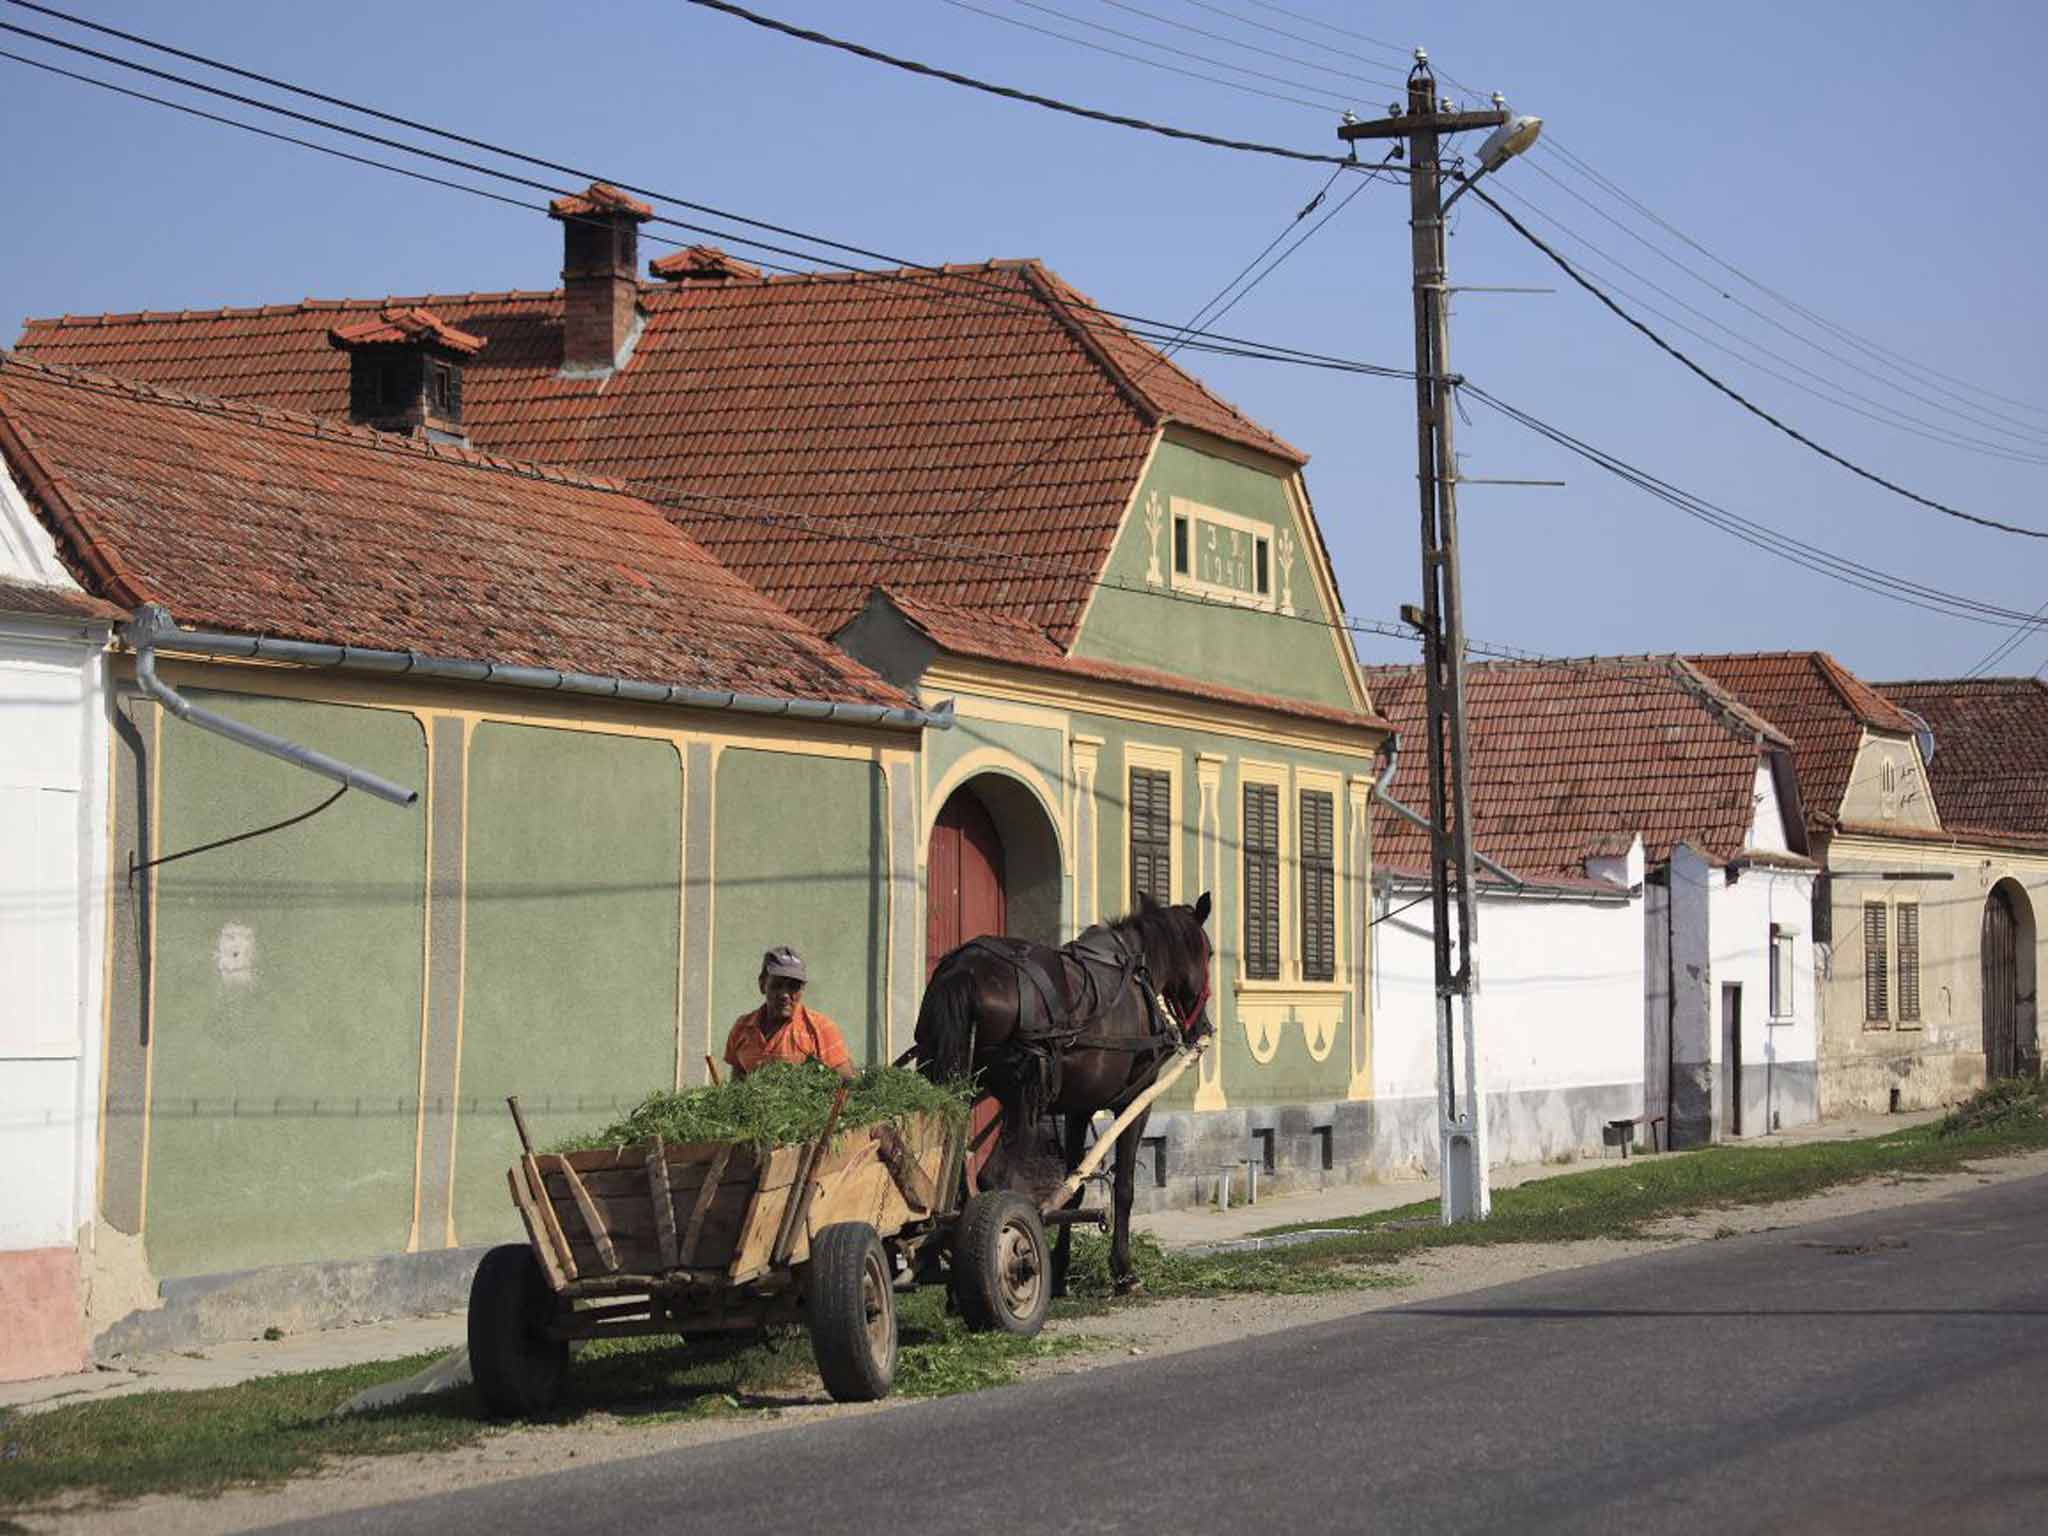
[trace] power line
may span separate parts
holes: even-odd
[[[2006,431],[2027,438],[2035,446],[2048,445],[2048,432],[1963,401],[1960,406],[1945,404],[1828,347],[1743,300],[1623,222],[1537,162],[1530,161],[1529,168],[1638,243],[1722,299],[1855,374],[1980,429],[1995,432]],[[1686,304],[1687,309],[1734,336],[1741,334]],[[1761,347],[1757,348],[1793,367],[1801,366]],[[1544,214],[1551,222],[1567,228],[1554,215]],[[1542,212],[1528,197],[1521,198],[1525,204]],[[1617,267],[1623,264],[1602,251]],[[1591,249],[1600,249],[1576,234]],[[1938,392],[1959,399],[1947,390]],[[1667,294],[1680,304],[1685,302]]]
[[[1783,365],[1810,382],[1804,382],[1706,334],[1633,293],[1628,295],[1647,310],[1702,343],[1799,390],[1865,419],[1941,445],[2013,462],[2048,465],[2048,441],[2034,446],[2034,451],[1966,435],[1951,427],[1909,414],[1883,401],[1841,385],[1797,361],[1749,337],[1638,271],[1578,232],[1520,192],[1499,185],[1495,188],[1556,226],[1603,261],[1750,349]]]
[[[1872,340],[1820,314],[1721,257],[1614,182],[1550,135],[1539,146],[1553,153],[1643,217],[1735,277],[1787,309],[1876,359],[1891,361],[1925,377],[1939,379],[1986,398],[2047,418],[2048,411],[2034,402],[2003,395],[1974,382],[1931,367]]]
[[[1350,164],[1345,157],[1309,152],[1251,141],[1237,140],[1092,108],[1006,86],[877,50],[854,42],[790,24],[743,8],[726,0],[682,0],[686,3],[721,12],[752,24],[806,42],[839,50],[888,66],[996,96],[1091,120],[1218,148],[1321,164]]]
[[[921,263],[740,214],[545,159],[389,113],[147,39],[81,20],[78,24],[267,85],[519,161],[589,181],[607,181],[623,190],[905,268],[898,273],[860,273],[871,280],[900,282],[942,293],[954,300],[976,302],[975,296],[920,283],[920,274],[991,291],[986,307],[1034,314],[1036,307],[1016,299],[1012,291],[972,274]],[[569,189],[295,110],[2,21],[0,29],[210,95],[437,162],[554,195]],[[1181,344],[1221,355],[1252,356],[1270,354],[1271,360],[1296,360],[1308,366],[1412,380],[1412,370],[1392,368],[1204,331],[1200,342],[1186,341]],[[653,222],[849,272],[861,271],[842,262],[737,232],[656,213]],[[1180,331],[1170,323],[1094,305],[1089,306],[1102,316],[1128,322],[1137,334]],[[327,147],[258,129],[228,117],[197,113],[213,121],[328,152]],[[345,156],[363,164],[411,176],[417,174],[367,157]],[[89,76],[56,70],[68,78],[114,90],[123,89]],[[144,93],[125,91],[136,98],[182,111],[184,106]],[[434,178],[417,178],[486,196],[492,195]],[[1339,170],[1368,170],[1353,160],[1339,163]],[[5,0],[38,11],[50,11],[27,0]],[[53,68],[19,55],[9,57],[40,68]],[[794,273],[803,270],[764,262],[777,270]],[[1369,169],[1375,174],[1390,168],[1383,162]]]
[[[1083,19],[1034,0],[1011,0],[1015,4],[1081,26],[1179,56],[1258,78],[1312,90],[1326,96],[1326,102],[1321,103],[1193,71],[1068,34],[987,9],[966,0],[942,0],[955,8],[1076,46],[1187,77],[1326,113],[1349,105],[1344,99],[1267,72],[1218,60],[1167,44],[1154,42],[1139,35]]]
[[[1103,0],[1104,4],[1186,32],[1223,42],[1234,47],[1345,79],[1374,86],[1399,88],[1403,82],[1396,76],[1384,73],[1376,76],[1362,75],[1354,71],[1324,65],[1167,17],[1123,0]]]
[[[1817,454],[1903,498],[1964,522],[2010,534],[2048,540],[2048,532],[1970,513],[1908,489],[1827,448],[1758,405],[1716,377],[1623,308],[1568,261],[1472,181],[1466,181],[1464,186],[1599,302],[1691,372],[1750,413]]]
[[[1922,587],[1917,584],[1904,582],[1899,579],[1852,562],[1847,562],[1814,547],[1775,533],[1775,531],[1768,531],[1770,537],[1778,541],[1776,545],[1772,546],[1774,552],[1786,554],[1798,563],[1807,565],[1811,569],[1819,569],[1813,562],[1833,565],[1837,570],[1829,574],[1848,572],[1862,578],[1851,583],[1882,595],[1898,597],[1910,601],[1913,596],[1931,597],[1935,603],[1942,604],[1936,611],[1953,613],[1957,616],[1976,616],[1982,622],[1988,617],[1993,623],[2002,618],[2017,620],[2024,623],[2031,619],[2031,615],[2021,615],[1986,604],[1978,603],[1973,600],[1960,598],[1954,595],[1940,592],[1936,589]],[[1283,361],[1310,366],[1333,367],[1349,371],[1380,373],[1393,376],[1409,377],[1405,370],[1387,370],[1377,369],[1372,365],[1356,364],[1347,360],[1324,358],[1293,349],[1279,349],[1272,352],[1263,353],[1247,350],[1233,352],[1229,349],[1220,347],[1207,347],[1201,349],[1222,351],[1229,355],[1243,355],[1260,357],[1264,360]],[[361,163],[369,164],[385,169],[391,169],[410,176],[478,195],[490,197],[497,201],[507,202],[520,207],[530,206],[513,199],[508,199],[479,189],[466,187],[459,183],[447,182],[439,178],[423,177],[418,173],[386,165],[382,162],[368,160],[362,157],[348,155],[327,146],[313,144],[309,141],[302,141],[283,135],[290,142],[302,144],[306,147],[316,148],[326,153],[335,154],[342,158],[355,160]],[[1168,332],[1169,344],[1177,348],[1191,344],[1184,333],[1186,328],[1180,328],[1179,332]],[[158,71],[149,71],[146,67],[115,59],[110,55],[101,55],[92,50],[78,50],[91,53],[96,57],[106,58],[114,62],[127,64],[131,67],[142,69],[148,73],[163,74]],[[252,98],[235,97],[235,98],[266,109],[284,112],[288,115],[304,117],[304,114],[291,114],[284,109],[271,107],[268,103],[255,102]],[[396,141],[378,139],[379,141],[392,144],[396,147],[414,152],[433,156],[433,152],[419,150],[414,146],[405,145]],[[142,99],[150,100],[158,104],[172,106],[181,111],[197,111],[181,104],[166,102],[158,98],[146,96]],[[211,120],[222,122],[235,126],[250,127],[250,125],[236,123],[233,119],[216,117],[212,114],[196,113]],[[70,77],[90,83],[105,85],[106,83],[93,80],[86,76],[73,76],[67,71],[58,71]],[[503,176],[507,173],[494,171],[488,167],[479,167],[487,174]],[[544,190],[555,190],[542,184],[525,183],[523,178],[509,178],[526,184],[541,185]],[[170,76],[173,80],[198,86],[198,82],[185,82],[182,77]],[[32,63],[41,68],[49,68],[37,61],[23,59],[22,62]],[[197,86],[201,89],[212,90],[217,94],[234,94],[220,92],[217,88]],[[321,119],[310,119],[322,126],[334,126]],[[265,130],[251,129],[273,137],[280,137]],[[1927,607],[1932,606],[1927,602],[1915,602],[1915,606]],[[946,274],[940,271],[939,275],[957,278],[962,274]],[[340,131],[356,133],[362,137],[360,131],[341,128]],[[1270,266],[1265,273],[1261,274],[1260,281],[1272,271]],[[1751,530],[1761,529],[1762,525],[1751,524]],[[471,162],[456,162],[466,168],[470,166]],[[63,44],[59,45],[76,49],[79,45]],[[698,229],[703,226],[685,225],[686,228]],[[1302,237],[1304,240],[1315,232],[1312,230]],[[1231,285],[1227,285],[1223,291],[1227,293],[1236,280]],[[948,297],[963,297],[958,295],[948,292]],[[1296,246],[1290,249],[1289,254],[1300,245],[1298,240]],[[119,90],[124,88],[110,86],[107,88]],[[1385,167],[1374,167],[1376,173]],[[1733,517],[1733,514],[1723,513],[1720,515]],[[135,95],[140,93],[125,92],[125,94]],[[287,87],[291,89],[303,90],[303,88]],[[40,33],[28,35],[40,37]],[[10,30],[20,31],[24,29],[15,28]],[[353,107],[352,102],[343,104]],[[1335,211],[1325,218],[1334,216]],[[221,66],[228,69],[234,66]],[[437,157],[445,160],[450,157]],[[940,269],[928,269],[936,272]],[[48,9],[43,7],[35,7],[39,9]],[[1285,254],[1280,259],[1285,260]],[[1158,322],[1148,322],[1156,325]],[[374,109],[361,109],[367,111]],[[1267,249],[1271,249],[1270,243]],[[17,55],[12,57],[21,58]]]

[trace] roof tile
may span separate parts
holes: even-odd
[[[1935,750],[1928,775],[1944,827],[1953,832],[1966,829],[2048,835],[2048,683],[2038,678],[1969,678],[1875,684],[1889,700],[1923,718],[1934,734]]]

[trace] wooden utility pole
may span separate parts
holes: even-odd
[[[1448,355],[1447,290],[1440,141],[1446,133],[1501,126],[1509,119],[1506,110],[1455,112],[1439,100],[1425,51],[1417,48],[1405,110],[1378,121],[1342,125],[1340,139],[1406,139],[1409,164],[1414,289],[1418,467],[1424,597],[1421,612],[1427,714],[1426,759],[1429,780],[1442,1215],[1445,1223],[1486,1218],[1490,1211],[1484,1098],[1476,1042],[1474,1004],[1477,987],[1475,878],[1465,750],[1464,639],[1457,535],[1453,384]]]

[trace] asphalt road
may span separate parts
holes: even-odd
[[[2048,1410],[2048,1179],[2031,1179],[1845,1220],[1706,1243],[1467,1295],[972,1396],[325,1518],[291,1530],[500,1535],[513,1531],[888,1533],[1172,1532],[1174,1536],[1423,1531],[1716,1532],[2039,1532],[2048,1529],[2042,1422]]]

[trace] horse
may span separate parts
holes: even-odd
[[[974,1076],[1002,1105],[1002,1142],[1014,1155],[1047,1114],[1064,1116],[1064,1171],[1078,1167],[1095,1112],[1121,1110],[1150,1084],[1178,1041],[1196,1041],[1211,1028],[1208,1013],[1211,948],[1204,925],[1212,906],[1206,891],[1191,905],[1162,905],[1141,894],[1137,909],[1108,925],[1097,925],[1060,949],[1011,938],[976,939],[944,955],[933,973],[916,1022],[914,1058],[925,1075],[941,1083]],[[1118,1295],[1138,1289],[1129,1253],[1135,1166],[1150,1107],[1122,1132],[1115,1146],[1110,1271]],[[1072,1228],[1062,1224],[1052,1264],[1053,1294],[1064,1293]]]

